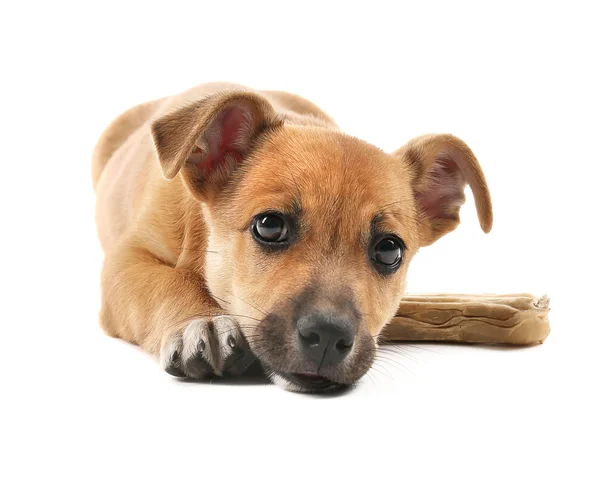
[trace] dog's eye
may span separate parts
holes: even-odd
[[[391,268],[397,268],[400,264],[402,260],[404,247],[401,241],[395,237],[391,236],[385,236],[376,242],[372,249],[371,256],[372,259],[379,264]]]
[[[254,221],[253,230],[255,237],[261,241],[268,243],[277,243],[286,242],[288,235],[288,228],[283,218],[276,214],[266,214],[258,216]]]

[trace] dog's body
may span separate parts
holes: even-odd
[[[328,389],[354,382],[370,368],[380,331],[396,312],[403,292],[407,265],[419,247],[430,243],[456,227],[465,184],[472,186],[482,228],[489,232],[492,220],[490,196],[477,160],[463,142],[447,134],[419,137],[391,155],[340,132],[331,118],[307,100],[281,91],[258,92],[233,84],[205,84],[176,96],[140,105],[119,116],[102,135],[93,155],[93,179],[97,194],[97,227],[106,258],[102,276],[103,302],[100,321],[108,333],[137,344],[160,357],[162,366],[172,374],[194,378],[242,373],[256,357],[276,380],[296,389]]]

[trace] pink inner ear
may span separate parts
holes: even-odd
[[[416,198],[420,205],[422,211],[431,218],[451,218],[455,216],[457,208],[465,202],[464,192],[465,180],[457,164],[451,158],[445,157],[438,157],[428,175],[426,186],[422,191],[416,193]]]
[[[220,166],[224,165],[229,155],[238,163],[242,161],[244,151],[250,139],[250,127],[251,116],[242,106],[233,105],[218,114],[204,133],[202,139],[208,147],[208,152],[196,146],[190,156],[187,162],[205,173],[210,173]]]
[[[241,152],[234,147],[242,140],[243,130],[248,124],[249,118],[241,107],[235,106],[227,110],[223,121],[220,147],[220,151],[225,153],[230,152],[241,157]]]

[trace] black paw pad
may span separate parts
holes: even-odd
[[[206,377],[214,376],[214,372],[212,367],[203,357],[201,352],[194,357],[187,360],[185,364],[185,372],[189,377],[199,379],[208,378]]]

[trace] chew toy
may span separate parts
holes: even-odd
[[[430,294],[432,295],[410,295],[403,298],[398,312],[384,331],[384,339],[390,341],[426,341],[526,345],[543,342],[549,334],[550,326],[548,316],[550,310],[548,296],[536,297],[529,294],[477,295]]]

